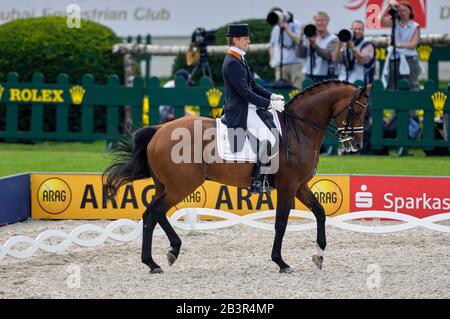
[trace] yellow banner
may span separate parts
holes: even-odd
[[[45,219],[118,219],[122,218],[135,219],[140,219],[146,207],[151,201],[155,192],[154,184],[151,179],[137,181],[131,184],[126,185],[120,189],[116,198],[108,200],[99,174],[31,174],[32,202],[32,218]],[[191,207],[204,207],[218,209],[242,215],[258,211],[276,209],[276,190],[271,195],[263,194],[250,195],[246,188],[228,186],[207,180],[202,186],[169,211],[169,215],[182,208]],[[327,216],[335,216],[349,211],[349,176],[315,176],[310,183],[311,189],[326,211]],[[296,199],[295,204],[295,209],[308,210]]]

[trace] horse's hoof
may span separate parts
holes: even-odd
[[[150,269],[150,274],[162,274],[163,272],[162,268],[156,267],[158,268],[155,268],[151,270]]]
[[[312,258],[313,261],[316,266],[320,269],[322,269],[323,263],[323,256],[315,255],[313,255]]]
[[[170,250],[167,254],[167,257],[169,266],[172,266],[177,259],[177,258]]]
[[[290,267],[288,267],[280,269],[279,273],[284,274],[292,274],[294,271],[294,269]]]

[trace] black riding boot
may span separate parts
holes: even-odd
[[[267,141],[263,143],[258,143],[260,147],[257,154],[257,161],[253,169],[252,176],[252,184],[249,190],[251,194],[262,193],[270,193],[273,189],[271,186],[268,177],[270,175],[261,173],[261,168],[265,166],[270,166],[270,162],[268,161],[269,153],[271,146],[270,142]],[[261,159],[265,159],[263,164]],[[266,147],[266,149],[263,148]]]

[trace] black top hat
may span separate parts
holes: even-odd
[[[247,24],[229,24],[228,27],[228,32],[226,36],[229,37],[236,37],[247,36],[251,36],[254,34],[250,32],[249,31],[249,25]]]

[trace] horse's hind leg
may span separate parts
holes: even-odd
[[[141,259],[143,263],[147,265],[150,269],[150,273],[161,273],[162,271],[161,267],[157,264],[155,262],[152,257],[152,243],[154,228],[156,228],[158,211],[163,211],[164,207],[162,203],[163,198],[163,194],[157,194],[150,204],[147,208],[143,215],[143,231],[142,246]]]
[[[162,271],[161,267],[153,261],[151,250],[152,246],[152,239],[154,228],[158,222],[168,237],[171,247],[167,255],[169,264],[171,267],[178,257],[182,243],[181,240],[168,220],[166,214],[169,209],[178,203],[195,190],[202,183],[199,181],[198,185],[191,185],[190,189],[187,189],[182,191],[173,187],[165,187],[164,191],[162,191],[162,184],[157,183],[157,189],[155,197],[145,212],[143,218],[143,228],[142,257],[142,262],[149,266],[151,273],[161,273]]]
[[[162,195],[155,197],[148,207],[143,216],[143,231],[142,254],[142,262],[149,266],[151,273],[161,273],[162,271],[161,267],[153,261],[151,250],[152,250],[152,238],[154,229],[156,226],[158,222],[168,237],[171,248],[167,255],[170,267],[175,262],[179,254],[182,242],[180,238],[171,225],[166,216],[168,210],[179,201],[179,200],[173,204],[173,201],[170,201],[170,197],[164,192]]]
[[[171,267],[178,257],[182,243],[181,240],[168,220],[166,214],[169,209],[185,197],[183,197],[175,200],[169,196],[165,196],[164,205],[164,210],[157,210],[156,212],[157,216],[157,220],[160,225],[168,237],[171,247],[167,254],[167,257],[169,265]]]
[[[325,225],[326,217],[325,212],[321,204],[316,198],[307,184],[299,188],[295,196],[306,206],[312,211],[316,218],[317,226],[317,248],[318,254],[313,256],[313,261],[318,268],[322,269],[323,262],[324,252],[326,245],[326,238]]]

